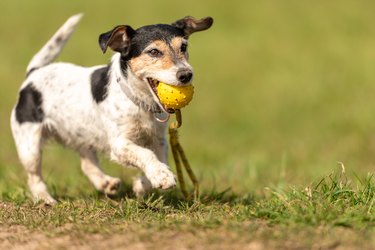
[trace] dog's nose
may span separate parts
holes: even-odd
[[[182,83],[187,83],[191,81],[189,80],[191,80],[193,76],[193,72],[189,69],[182,69],[184,70],[179,70],[177,73],[177,79]]]

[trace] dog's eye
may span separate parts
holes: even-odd
[[[157,49],[152,49],[148,51],[148,54],[153,57],[158,57],[162,56],[162,52]]]
[[[187,50],[187,44],[182,44],[180,49],[181,51],[181,52],[185,53]]]

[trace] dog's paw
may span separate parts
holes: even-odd
[[[57,204],[57,201],[53,198],[47,193],[48,194],[39,194],[39,195],[34,197],[34,201],[37,203],[42,202],[44,205],[49,206],[53,206]]]
[[[133,179],[133,191],[137,197],[141,197],[152,189],[152,185],[150,181],[148,180],[146,176],[140,176],[142,177],[137,177]]]
[[[163,164],[161,164],[156,167],[150,167],[146,173],[146,178],[150,181],[152,188],[167,189],[168,189],[172,188],[176,186],[176,179],[174,175],[170,170],[167,165]]]
[[[101,184],[100,190],[107,195],[115,195],[119,190],[121,185],[121,181],[119,178],[109,177],[111,176],[106,176],[103,181],[102,186]]]
[[[45,204],[48,206],[53,206],[57,204],[58,202],[54,199],[53,198],[45,200]]]
[[[51,196],[47,190],[45,183],[41,181],[39,181],[37,182],[31,183],[29,182],[30,189],[35,202],[40,203],[38,202],[43,202],[51,206],[57,204],[57,201]]]

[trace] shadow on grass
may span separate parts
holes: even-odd
[[[144,198],[146,200],[150,199],[152,200],[163,199],[165,203],[176,208],[180,206],[181,203],[184,203],[192,205],[198,203],[205,205],[214,203],[219,204],[238,204],[249,205],[254,203],[254,196],[250,194],[245,195],[241,195],[233,193],[230,188],[223,190],[212,189],[210,192],[204,191],[199,195],[199,199],[194,200],[193,196],[193,192],[191,190],[191,198],[185,198],[182,193],[178,186],[175,189],[167,191],[154,190],[151,194],[146,195]],[[132,191],[131,186],[124,186],[123,192],[120,191],[119,194],[114,198],[117,199],[125,196],[128,197],[135,197]]]
[[[83,189],[72,192],[60,188],[53,185],[50,186],[50,193],[59,203],[64,202],[89,201],[87,200],[102,202],[106,202],[110,201],[117,202],[121,202],[125,200],[134,200],[139,204],[140,208],[144,208],[149,207],[145,204],[152,204],[156,201],[162,201],[164,205],[168,206],[175,209],[179,209],[183,206],[192,206],[197,204],[206,205],[213,205],[211,204],[221,205],[225,204],[230,205],[234,205],[238,204],[245,205],[250,205],[254,203],[255,198],[251,193],[247,194],[237,194],[232,192],[230,188],[223,190],[218,190],[215,188],[210,191],[203,191],[200,195],[198,200],[190,199],[186,199],[182,194],[178,186],[175,189],[163,192],[164,191],[155,190],[142,198],[137,198],[133,193],[131,184],[127,182],[122,182],[119,192],[114,196],[107,196],[93,188],[89,191]],[[37,205],[41,204],[40,202],[36,203],[32,200],[31,194],[26,186],[15,189],[9,190],[6,192],[1,193],[1,201],[12,203],[15,205]]]
[[[65,195],[58,192],[57,190],[53,189],[52,195],[59,201],[69,201],[73,202],[79,200],[91,200],[121,202],[126,199],[137,200],[140,208],[152,208],[147,205],[153,203],[153,202],[162,200],[163,204],[176,209],[181,208],[181,205],[188,206],[192,206],[195,204],[207,205],[214,204],[218,205],[223,204],[233,205],[237,204],[246,205],[250,205],[254,203],[255,199],[252,194],[240,195],[233,193],[230,188],[223,190],[212,190],[208,192],[202,192],[200,195],[198,200],[190,199],[185,198],[178,187],[172,190],[163,192],[164,191],[155,190],[149,194],[141,198],[137,198],[132,191],[132,186],[128,183],[123,182],[118,193],[113,196],[108,196],[98,191],[95,191],[91,193],[83,192],[77,195]]]

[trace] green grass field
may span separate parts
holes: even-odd
[[[34,249],[65,248],[99,249],[107,248],[156,249],[375,249],[375,108],[375,17],[373,13],[375,1],[292,1],[252,1],[238,0],[226,2],[192,0],[187,2],[169,1],[74,1],[1,1],[0,44],[0,197],[0,247]],[[119,196],[111,200],[96,192],[80,170],[78,155],[53,143],[47,145],[43,157],[43,172],[52,194],[62,202],[51,209],[32,202],[26,184],[26,176],[18,160],[9,127],[9,116],[30,59],[64,21],[68,16],[83,11],[85,16],[59,59],[89,66],[108,63],[111,54],[102,55],[97,42],[98,35],[118,24],[129,24],[135,28],[152,23],[170,23],[186,15],[201,17],[211,15],[215,20],[213,28],[205,32],[195,34],[189,39],[190,61],[195,70],[195,94],[192,103],[183,110],[184,125],[180,131],[182,143],[201,184],[200,202],[184,201],[178,189],[164,194],[159,193],[138,201],[130,193],[132,179],[138,172],[115,165],[102,157],[102,165],[107,173],[121,177],[124,185]]]

